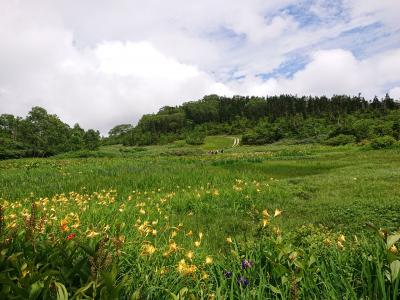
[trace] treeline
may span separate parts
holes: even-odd
[[[148,145],[155,144],[164,144],[184,138],[188,144],[202,144],[206,135],[229,134],[242,136],[242,143],[259,145],[271,143],[284,138],[292,138],[304,142],[320,142],[332,145],[371,142],[378,148],[390,145],[400,138],[400,104],[388,95],[381,99],[375,98],[370,102],[360,96],[339,95],[331,97],[301,97],[290,95],[284,95],[269,97],[251,97],[235,96],[230,98],[213,95],[209,95],[198,101],[187,102],[177,107],[166,106],[160,109],[158,113],[144,115],[136,126],[129,124],[121,124],[110,130],[109,137],[101,141],[99,132],[92,129],[86,131],[76,124],[71,128],[68,124],[64,123],[55,115],[48,114],[46,110],[40,107],[33,107],[25,118],[18,117],[8,114],[0,114],[0,159],[26,157],[44,157],[66,152],[86,149],[91,150],[97,149],[100,144]]]
[[[139,145],[162,144],[180,139],[193,140],[199,141],[198,136],[225,134],[243,135],[242,143],[247,144],[265,144],[274,142],[284,138],[291,138],[335,144],[342,144],[387,136],[393,139],[399,139],[399,103],[387,95],[382,99],[375,98],[369,101],[360,96],[337,95],[330,98],[324,96],[320,97],[300,97],[292,95],[284,95],[269,97],[253,97],[235,96],[231,98],[214,95],[209,95],[198,101],[187,102],[179,106],[173,107],[168,106],[161,108],[157,114],[144,115],[135,127],[129,124],[118,125],[109,131],[109,137],[105,142],[110,144]]]
[[[86,131],[77,124],[72,128],[67,124],[64,123],[55,115],[48,114],[46,110],[40,107],[33,107],[25,118],[17,117],[10,114],[4,114],[0,115],[0,159],[27,157],[45,157],[65,152],[85,149],[94,150],[100,145],[100,133],[92,129]]]

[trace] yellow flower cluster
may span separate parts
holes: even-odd
[[[185,259],[181,259],[178,264],[177,267],[177,271],[181,274],[185,276],[191,275],[195,273],[197,271],[197,267],[195,265],[186,263]]]
[[[337,239],[337,246],[339,250],[343,250],[344,248],[344,243],[346,240],[344,235],[342,233]]]
[[[144,244],[142,247],[141,251],[141,255],[144,256],[151,255],[155,253],[156,251],[156,249],[152,244],[148,243],[149,244]]]

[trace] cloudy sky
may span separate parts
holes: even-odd
[[[386,92],[400,100],[400,0],[308,0],[302,1],[280,0],[87,0],[0,0],[0,112],[24,116],[32,106],[41,106],[71,125],[78,121],[84,128],[97,128],[104,134],[115,125],[123,123],[136,123],[142,114],[155,112],[164,105],[175,105],[213,93],[230,96],[235,94],[264,96],[285,93],[304,95],[362,94],[366,97],[383,96]]]

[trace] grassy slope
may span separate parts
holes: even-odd
[[[177,193],[171,203],[171,218],[184,222],[196,230],[207,230],[210,243],[218,237],[231,235],[244,238],[254,228],[257,221],[254,215],[257,210],[283,208],[285,216],[283,226],[291,228],[308,223],[320,224],[346,231],[358,232],[368,220],[379,226],[395,229],[400,221],[400,188],[398,184],[400,177],[400,154],[397,150],[377,151],[364,151],[350,147],[329,147],[314,145],[273,145],[265,147],[240,147],[228,150],[223,154],[211,156],[206,154],[176,156],[171,150],[194,149],[186,146],[176,148],[167,145],[159,147],[148,147],[146,151],[120,152],[118,146],[108,147],[102,152],[111,153],[116,157],[65,159],[28,159],[4,161],[0,162],[0,197],[13,201],[28,197],[32,191],[35,198],[70,192],[90,193],[103,190],[116,189],[118,193],[117,201],[124,201],[134,191],[149,192],[161,190],[155,194]],[[98,211],[91,216],[94,222],[111,223],[115,221],[113,211]],[[209,147],[222,146],[228,139],[208,138]],[[125,221],[131,222],[128,214],[120,217]],[[243,180],[243,184],[236,184],[236,179]],[[240,187],[241,191],[235,190],[235,185]],[[187,216],[191,211],[194,216]]]
[[[171,299],[171,292],[176,296],[182,291],[215,299],[385,299],[398,299],[399,278],[394,284],[388,281],[389,262],[386,247],[371,230],[362,235],[364,222],[372,221],[378,226],[398,230],[400,205],[400,154],[398,150],[365,151],[355,147],[328,147],[317,145],[286,145],[282,143],[261,147],[239,147],[227,149],[224,154],[208,155],[205,149],[218,146],[233,140],[228,137],[207,138],[208,144],[202,147],[188,146],[181,142],[169,145],[140,148],[105,147],[94,153],[67,154],[62,158],[10,160],[0,162],[0,198],[10,201],[5,207],[5,223],[15,228],[28,229],[23,216],[29,215],[32,200],[36,201],[36,215],[46,218],[46,233],[37,233],[35,243],[40,246],[55,239],[57,247],[50,243],[51,248],[43,250],[44,256],[36,255],[29,259],[29,249],[19,256],[21,265],[49,265],[45,259],[55,249],[51,259],[63,257],[51,267],[61,271],[63,277],[71,267],[68,259],[64,261],[67,251],[76,257],[82,243],[92,246],[105,235],[123,237],[124,241],[118,274],[120,278],[128,278],[124,287],[125,298],[137,293],[148,299]],[[18,275],[26,293],[26,280],[38,278],[36,274],[44,271],[31,268],[32,276],[21,274],[18,266],[1,272]],[[13,253],[28,245],[21,230],[19,238],[5,263],[15,260]],[[186,275],[178,270],[182,260],[196,267],[192,274]],[[269,208],[271,224],[262,229],[263,209]],[[298,227],[307,223],[322,224],[333,228],[332,233],[318,227]],[[68,291],[72,293],[84,283],[73,283],[65,279]],[[247,288],[240,287],[237,282],[241,275],[251,282]],[[254,267],[243,270],[243,258],[254,261]],[[337,244],[341,233],[346,234],[343,251]],[[272,217],[274,208],[284,209],[281,217]],[[77,260],[76,267],[87,271],[86,265]],[[224,273],[227,269],[233,272],[232,278],[226,278]],[[63,232],[62,221],[72,227]],[[66,240],[69,233],[77,234],[71,241]],[[233,238],[234,244],[227,244],[227,236]],[[276,230],[276,226],[283,227],[281,236]],[[149,246],[153,247],[152,254],[145,253]],[[288,234],[297,228],[294,239]],[[357,234],[361,242],[356,241],[352,234]],[[71,156],[89,156],[97,157],[75,158]],[[213,259],[211,264],[207,263],[206,257]],[[66,196],[52,197],[63,192]],[[80,194],[67,194],[73,190]],[[84,262],[89,260],[82,254]]]
[[[201,147],[206,150],[211,150],[224,149],[232,147],[234,138],[233,137],[223,136],[207,136],[205,140],[205,144]]]

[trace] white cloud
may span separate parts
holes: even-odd
[[[388,25],[400,26],[399,21],[398,13],[400,10],[400,1],[394,0],[378,0],[380,1],[372,0],[344,0],[344,7],[350,10],[352,20],[366,21],[365,20],[374,22],[375,21],[379,21],[384,23]]]
[[[400,49],[386,52],[364,60],[357,60],[351,52],[341,49],[328,50],[318,51],[313,54],[311,62],[303,69],[294,74],[293,78],[273,78],[263,82],[259,79],[250,79],[242,93],[253,94],[263,96],[284,93],[303,95],[325,95],[330,96],[336,94],[343,94],[356,95],[360,92],[371,100],[375,95],[382,96],[388,91],[387,84],[391,82],[395,82],[399,80],[399,76],[396,70],[400,70]],[[395,89],[390,92],[395,95],[397,90]]]
[[[96,47],[95,54],[100,63],[99,70],[107,74],[113,74],[121,76],[131,76],[139,78],[144,78],[152,80],[156,78],[171,81],[180,81],[189,79],[199,75],[199,71],[195,67],[177,62],[176,60],[167,57],[155,49],[150,43],[146,42],[133,43],[129,42],[125,44],[118,42],[113,42],[109,43],[104,43]]]
[[[292,80],[282,79],[282,86],[292,90],[299,94],[325,94],[330,95],[335,94],[356,94],[361,91],[360,88],[369,88],[371,77],[368,70],[364,70],[361,62],[357,61],[350,52],[339,49],[334,50],[320,51],[313,54],[311,62],[307,65],[305,69],[300,71],[295,74]]]
[[[142,114],[154,112],[164,105],[174,105],[201,98],[204,94],[217,93],[222,95],[245,94],[265,95],[285,92],[301,94],[362,93],[367,96],[382,95],[389,89],[395,95],[399,90],[399,53],[393,33],[400,29],[397,13],[400,9],[398,1],[345,0],[343,8],[350,19],[335,19],[338,9],[329,9],[326,1],[318,0],[310,9],[324,20],[319,26],[302,27],[296,18],[281,10],[287,5],[299,3],[293,0],[275,1],[253,0],[245,2],[238,0],[210,0],[198,1],[182,0],[160,1],[155,0],[143,1],[122,0],[117,3],[103,0],[90,0],[77,2],[45,0],[31,1],[0,1],[0,113],[23,115],[34,105],[42,106],[71,124],[78,122],[86,128],[93,127],[105,132],[116,124],[137,121]],[[377,22],[384,24],[381,30],[391,42],[382,42],[385,47],[375,47],[374,55],[360,60],[349,50],[321,47],[327,41],[334,41],[342,32]],[[294,52],[311,58],[309,64],[288,79],[277,74],[265,82],[256,74],[271,72],[287,60],[287,55]],[[334,46],[350,48],[351,44]],[[392,50],[387,50],[387,45],[392,45]]]
[[[399,100],[400,100],[400,86],[393,88],[389,91],[389,95],[393,98]]]

